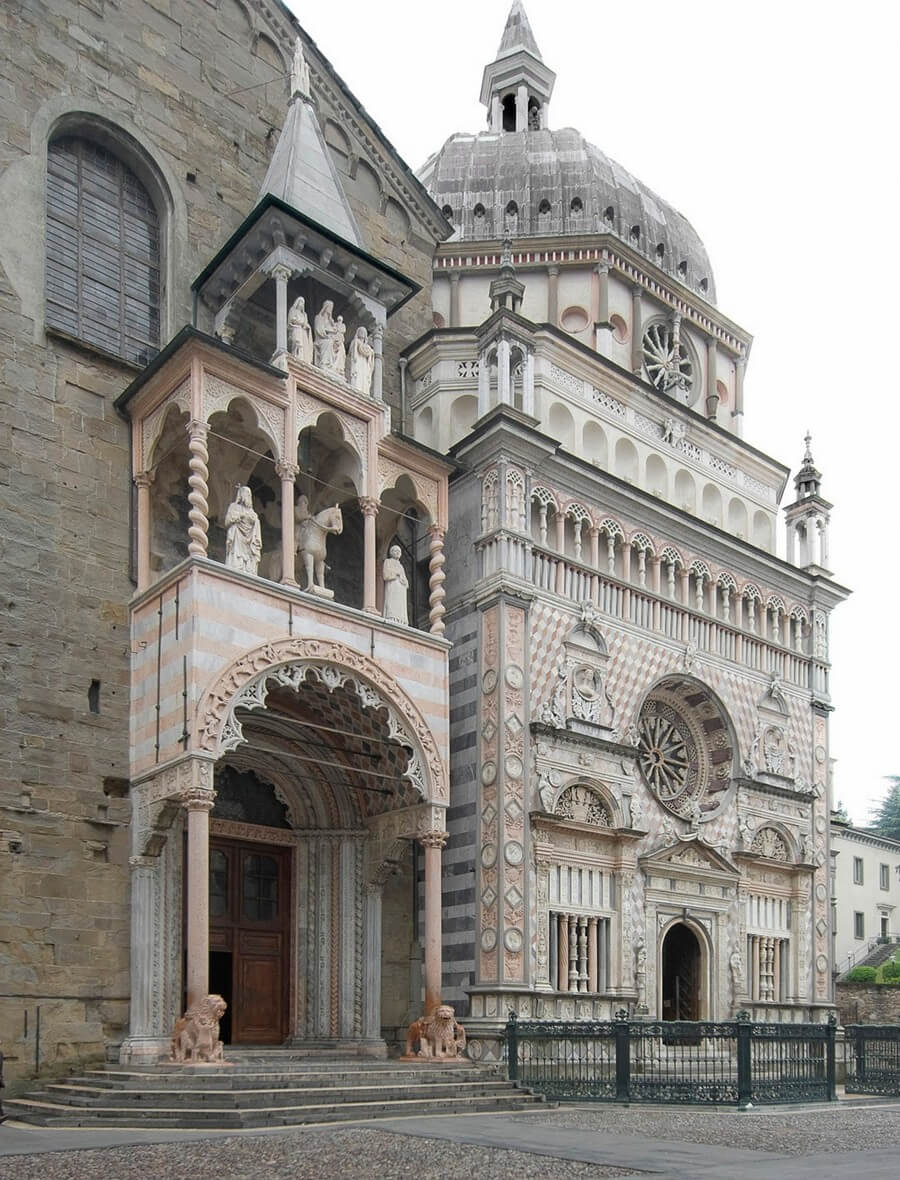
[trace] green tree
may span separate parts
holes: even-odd
[[[879,804],[871,812],[873,829],[880,834],[896,840],[900,840],[900,776],[887,776],[887,781],[891,784],[886,794]]]

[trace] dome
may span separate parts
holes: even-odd
[[[709,302],[716,301],[713,274],[704,245],[689,221],[573,128],[486,131],[476,135],[454,134],[418,173],[419,178],[456,230],[453,241],[496,239],[508,236],[514,240],[545,235],[610,233]]]

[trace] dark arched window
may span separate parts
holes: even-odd
[[[46,275],[46,325],[136,364],[145,364],[158,351],[160,335],[160,228],[158,214],[145,187],[129,168],[108,150],[84,138],[67,137],[54,140],[48,147]]]

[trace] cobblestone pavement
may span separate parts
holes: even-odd
[[[0,1128],[0,1152],[29,1150],[33,1134],[33,1154],[0,1155],[0,1180],[171,1180],[185,1176],[195,1180],[275,1180],[279,1177],[354,1180],[385,1180],[414,1176],[419,1180],[485,1180],[509,1177],[518,1180],[562,1180],[637,1175],[725,1180],[842,1177],[854,1172],[871,1177],[895,1176],[900,1146],[900,1102],[875,1099],[837,1106],[748,1111],[604,1106],[575,1106],[510,1116],[423,1117],[365,1125],[302,1129],[183,1138],[160,1133],[161,1142],[146,1142],[150,1132],[48,1131],[7,1126]],[[83,1135],[84,1149],[69,1149]],[[121,1146],[88,1146],[107,1141]],[[127,1143],[129,1133],[143,1141]]]
[[[807,1107],[790,1110],[706,1111],[696,1109],[619,1107],[598,1105],[571,1107],[541,1113],[518,1116],[517,1121],[615,1134],[764,1151],[794,1156],[900,1147],[900,1102],[874,1099],[869,1103]]]
[[[516,1151],[420,1138],[356,1127],[352,1128],[303,1130],[264,1135],[250,1135],[101,1149],[85,1149],[0,1158],[1,1180],[132,1180],[174,1180],[185,1177],[197,1180],[270,1180],[283,1177],[299,1180],[385,1180],[414,1176],[419,1180],[484,1180],[508,1176],[523,1180],[572,1180],[630,1175],[634,1172],[577,1161],[567,1161]]]

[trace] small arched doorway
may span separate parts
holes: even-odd
[[[695,1021],[702,1018],[702,959],[701,948],[696,934],[686,923],[678,922],[669,929],[664,938],[662,946],[662,1019]]]

